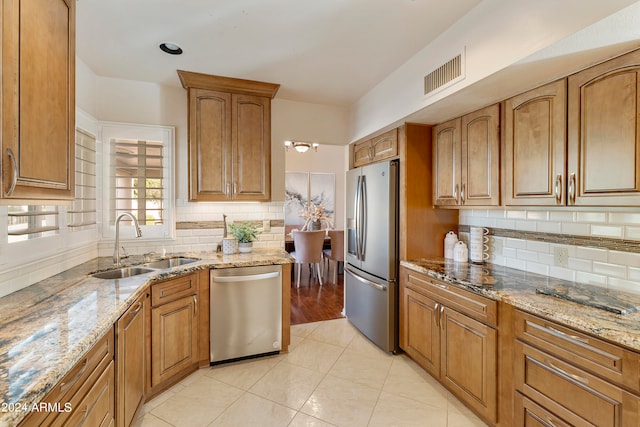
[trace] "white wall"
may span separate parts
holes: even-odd
[[[527,1],[523,0],[484,0],[450,28],[397,69],[356,102],[352,111],[350,140],[355,140],[363,138],[378,130],[403,120],[414,113],[431,105],[438,106],[438,101],[448,97],[577,32],[635,2],[634,0],[566,0],[562,1],[552,0]],[[424,96],[423,77],[459,53],[466,48],[466,75],[463,80],[431,96]],[[488,94],[495,99],[481,99],[475,91],[472,96],[456,98],[460,115],[508,97],[504,95]],[[515,80],[520,79],[530,88],[541,83],[538,75],[525,76],[522,69],[510,76]],[[627,18],[626,23],[632,34],[619,34],[620,38],[630,37],[637,38],[638,17],[630,22]],[[607,28],[607,32],[616,31],[615,26],[625,24],[624,9]],[[492,89],[497,92],[504,90],[499,84]],[[536,73],[542,74],[547,71],[539,68]],[[637,13],[637,8],[632,8],[629,13]],[[456,115],[441,118],[441,122]],[[583,49],[594,48],[588,44]],[[435,124],[440,122],[430,121],[426,123]]]

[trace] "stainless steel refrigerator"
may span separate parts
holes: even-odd
[[[346,215],[345,314],[349,321],[374,343],[385,351],[394,352],[398,351],[398,208],[398,161],[377,163],[349,170],[346,177]]]

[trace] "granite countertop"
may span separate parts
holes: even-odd
[[[26,416],[28,411],[9,410],[16,406],[27,408],[40,401],[53,387],[112,326],[128,308],[146,289],[149,284],[199,270],[260,265],[289,264],[293,260],[283,249],[254,249],[252,253],[227,255],[211,251],[201,252],[189,252],[170,255],[198,258],[197,262],[122,279],[105,280],[87,276],[91,273],[112,268],[112,257],[99,257],[4,297],[0,299],[0,426],[13,426]],[[133,256],[123,261],[123,265],[136,265],[146,261],[141,257]]]
[[[640,311],[632,310],[626,314],[619,314],[597,307],[607,305],[636,307],[640,306],[640,294],[627,293],[563,280],[496,265],[488,264],[458,263],[442,259],[429,260],[422,259],[401,262],[402,266],[451,283],[494,300],[502,301],[529,312],[605,339],[640,352]],[[545,295],[539,291],[554,293],[558,296]],[[568,301],[569,296],[583,303]]]

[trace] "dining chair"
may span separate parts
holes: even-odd
[[[337,284],[337,275],[339,263],[344,261],[344,230],[326,230],[330,238],[330,249],[323,249],[323,256],[327,263],[327,267],[326,271],[328,276],[332,262],[334,263],[333,276],[333,283]]]
[[[315,264],[317,271],[317,275],[320,286],[322,286],[322,275],[320,265],[323,258],[323,246],[326,230],[308,231],[301,231],[295,230],[291,232],[294,242],[294,251],[290,253],[298,265],[297,288],[300,284],[301,264]]]

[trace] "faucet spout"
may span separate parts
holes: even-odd
[[[119,237],[119,227],[121,219],[126,216],[130,218],[134,223],[136,234],[138,238],[142,236],[142,232],[140,228],[137,220],[130,212],[125,212],[118,216],[115,222],[115,229],[116,227],[115,236],[115,243],[113,259],[115,267],[121,267],[121,261]]]

